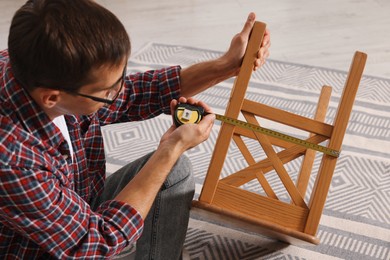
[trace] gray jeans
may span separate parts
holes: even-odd
[[[142,235],[136,245],[136,255],[135,259],[159,259],[163,260],[170,259],[181,259],[183,245],[185,240],[189,219],[189,213],[194,193],[195,185],[192,173],[192,166],[189,160],[186,156],[181,156],[174,166],[166,180],[162,186],[147,217],[144,222],[144,230]],[[152,154],[149,154],[125,166],[114,173],[107,178],[104,191],[101,196],[91,203],[92,208],[95,208],[103,202],[114,198],[139,171],[148,160]]]

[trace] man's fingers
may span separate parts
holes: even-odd
[[[171,99],[170,106],[171,114],[173,115],[175,110],[178,103],[178,101],[174,99],[172,101]]]
[[[214,124],[215,118],[215,114],[208,114],[201,120],[199,124],[202,124],[202,127],[204,127],[204,133],[208,136]]]
[[[260,46],[265,47],[269,48],[270,46],[270,33],[268,29],[266,29],[262,43],[263,44]]]
[[[255,22],[256,17],[255,13],[251,12],[248,16],[247,20],[245,24],[241,33],[247,38],[249,38],[250,33]]]

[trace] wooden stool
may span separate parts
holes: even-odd
[[[300,243],[319,244],[319,239],[315,237],[319,224],[334,170],[336,166],[337,158],[326,154],[322,155],[321,163],[315,179],[315,184],[310,194],[306,194],[307,188],[311,174],[316,151],[278,139],[225,123],[222,124],[199,200],[192,203],[195,207],[215,213],[233,220],[237,220],[260,228],[256,231],[290,243]],[[324,122],[331,93],[331,87],[325,85],[322,89],[316,112],[313,119],[305,117],[245,99],[245,94],[253,68],[253,64],[265,31],[266,25],[260,22],[256,22],[253,28],[240,71],[235,81],[225,116],[238,119],[240,112],[248,122],[259,125],[258,118],[262,118],[308,132],[307,141],[318,144],[328,140],[327,147],[339,151],[341,147],[356,94],[366,61],[367,55],[360,52],[355,53],[335,117],[333,126]],[[233,139],[249,166],[222,179],[220,177],[224,162],[232,139]],[[286,190],[291,200],[287,202],[280,200],[265,177],[269,173],[277,174],[280,181]],[[253,139],[258,141],[265,154],[266,158],[256,162],[242,138],[243,137]],[[303,156],[300,172],[296,182],[291,177],[283,165]],[[241,189],[240,186],[257,179],[265,194],[260,194]],[[275,151],[273,145],[282,148],[280,152]],[[309,202],[305,203],[304,196],[309,196]]]

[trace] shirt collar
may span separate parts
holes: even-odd
[[[24,129],[36,137],[42,140],[52,146],[57,147],[64,141],[62,134],[46,114],[32,98],[29,94],[16,80],[13,75],[9,62],[7,62],[6,69],[3,68],[3,73],[5,72],[6,75],[3,74],[3,79],[7,79],[1,87],[1,99],[2,107],[7,110],[15,116],[14,123],[21,124]]]

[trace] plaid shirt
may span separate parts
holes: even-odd
[[[126,78],[124,91],[115,103],[108,108],[103,108],[93,115],[85,116],[65,116],[74,150],[73,164],[69,154],[69,147],[61,132],[16,81],[13,76],[9,61],[8,51],[0,51],[0,259],[83,259],[110,258],[138,239],[143,230],[143,221],[140,215],[131,205],[113,200],[103,203],[96,211],[92,211],[88,203],[103,190],[105,177],[105,161],[101,126],[107,124],[147,119],[169,111],[170,100],[179,96],[179,83],[180,66],[134,74]]]

